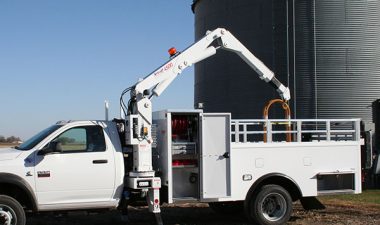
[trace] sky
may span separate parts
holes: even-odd
[[[0,0],[0,134],[7,137],[12,135],[20,137],[24,140],[50,125],[62,120],[75,120],[104,119],[104,100],[110,101],[110,118],[119,117],[119,98],[122,90],[136,83],[138,79],[146,76],[170,58],[166,50],[173,46],[182,51],[194,42],[194,16],[191,10],[192,0],[170,0],[154,1],[142,0],[138,1],[126,0],[67,0],[63,1],[53,0]],[[153,110],[169,108],[193,108],[194,70],[191,68],[184,71],[160,97],[153,99]]]

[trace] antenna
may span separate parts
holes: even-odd
[[[105,100],[105,120],[108,121],[109,119],[109,101],[107,100]]]

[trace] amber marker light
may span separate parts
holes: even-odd
[[[173,47],[169,49],[168,52],[170,55],[170,57],[174,56],[177,52],[176,48]]]
[[[148,135],[148,128],[147,127],[143,127],[143,132],[145,136]]]

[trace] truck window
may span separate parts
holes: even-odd
[[[87,152],[97,152],[106,150],[104,135],[102,127],[98,126],[84,126],[72,128],[59,135],[59,136],[53,140],[61,143],[62,151],[64,153]]]
[[[29,150],[36,146],[39,143],[48,136],[55,131],[61,127],[61,125],[53,125],[43,130],[34,136],[23,143],[19,146],[16,147],[16,149],[21,150]]]

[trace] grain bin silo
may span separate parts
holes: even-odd
[[[291,88],[293,117],[300,118],[345,118],[360,117],[369,125],[371,121],[371,102],[380,97],[380,0],[217,0],[195,0],[193,6],[195,17],[195,39],[202,37],[206,31],[219,27],[227,28],[270,68],[274,71],[279,79]],[[254,73],[236,56],[230,53],[220,53],[214,57],[195,66],[195,104],[203,102],[205,111],[231,111],[234,118],[261,117],[262,108],[268,100],[277,97],[277,94],[256,77]],[[279,111],[272,117],[281,117]]]
[[[218,27],[223,27],[229,30],[236,37],[262,61],[271,69],[276,72],[278,79],[285,84],[287,84],[287,74],[283,72],[286,68],[286,38],[286,16],[285,11],[281,9],[286,4],[275,4],[271,1],[265,0],[235,1],[221,0],[202,0],[198,1],[194,1],[193,8],[195,15],[195,39],[198,40],[204,35],[207,30],[212,30]],[[262,109],[267,101],[279,96],[270,86],[259,79],[252,69],[236,55],[230,52],[219,51],[217,55],[199,63],[195,67],[195,103],[204,103],[204,110],[218,112],[227,111],[232,112],[233,118],[257,118],[261,116]],[[276,7],[281,8],[276,12]]]

